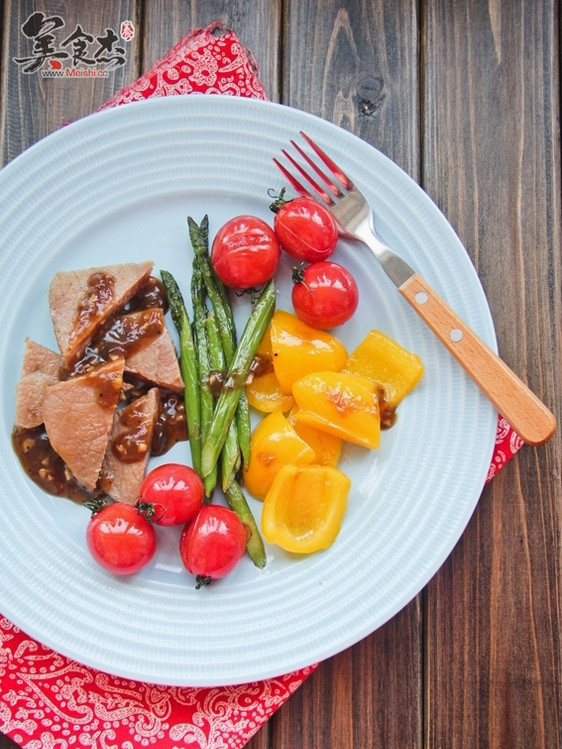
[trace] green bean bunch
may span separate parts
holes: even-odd
[[[250,448],[250,417],[245,385],[251,365],[275,308],[275,288],[273,279],[266,285],[254,305],[238,342],[228,291],[216,275],[210,261],[208,219],[206,215],[199,226],[190,216],[187,220],[190,238],[194,252],[191,286],[191,299],[193,307],[193,324],[190,319],[178,285],[171,273],[162,269],[161,274],[174,324],[177,328],[180,342],[180,367],[185,386],[184,396],[187,426],[193,467],[203,478],[206,500],[210,502],[218,480],[228,503],[248,529],[247,550],[255,565],[262,568],[266,564],[265,550],[257,525],[238,480],[239,469],[248,464]]]

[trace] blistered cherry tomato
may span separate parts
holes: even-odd
[[[165,526],[184,524],[194,518],[202,505],[204,496],[204,487],[200,476],[190,466],[176,463],[169,463],[158,466],[148,473],[143,482],[137,507],[147,520]]]
[[[94,513],[86,529],[86,542],[92,556],[99,565],[110,572],[121,575],[132,574],[141,570],[153,557],[156,547],[156,538],[153,526],[133,506],[118,502],[109,505]]]
[[[193,521],[184,528],[180,541],[180,554],[184,565],[189,572],[196,575],[197,587],[208,584],[213,580],[220,579],[233,570],[243,555],[246,547],[246,529],[234,511],[220,505],[204,505]]]
[[[218,232],[212,244],[211,261],[216,274],[226,286],[240,290],[246,290],[261,286],[272,278],[277,267],[281,252],[277,239],[273,230],[266,222],[256,216],[242,215],[229,220]]]
[[[357,308],[359,297],[357,285],[351,273],[340,265],[330,261],[325,261],[312,264],[304,269],[295,269],[293,276],[292,303],[298,318],[311,327],[325,330],[339,326],[348,321],[352,316]]]
[[[274,230],[280,245],[291,256],[301,261],[314,262],[325,260],[334,252],[338,239],[338,227],[335,219],[329,210],[314,199],[307,197],[298,197],[282,204],[275,214],[274,225]]]

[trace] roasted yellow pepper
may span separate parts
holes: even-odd
[[[289,463],[278,472],[264,501],[261,523],[262,532],[266,540],[290,552],[303,554],[315,552],[329,547],[338,535],[347,505],[347,499],[351,483],[347,476],[334,467],[317,465],[299,466]]]
[[[343,367],[347,359],[347,350],[341,341],[329,333],[311,328],[301,321],[294,315],[282,310],[276,310],[271,321],[271,339],[273,367],[283,393],[290,395],[293,383],[307,374],[318,371],[338,371]]]
[[[248,400],[251,406],[264,413],[283,412],[289,411],[294,404],[293,398],[282,391],[273,368],[273,360],[270,329],[268,328],[259,346],[254,363],[251,369],[251,376],[247,382],[246,389]]]
[[[252,433],[250,445],[250,458],[248,466],[243,475],[245,487],[251,495],[258,499],[263,499],[267,493],[275,476],[282,467],[288,463],[303,464],[312,463],[315,459],[315,454],[311,447],[300,437],[282,413],[271,413],[264,417]]]
[[[384,398],[389,405],[395,407],[416,385],[422,376],[424,369],[420,357],[404,348],[394,340],[378,330],[371,330],[357,347],[350,355],[343,367],[343,371],[366,378],[384,390]]]
[[[339,437],[333,435],[297,420],[291,410],[287,416],[288,421],[294,428],[297,433],[313,450],[315,454],[315,458],[314,463],[336,467],[339,461],[340,456],[343,444],[343,440]]]
[[[294,418],[303,423],[320,429],[343,439],[371,449],[379,447],[380,437],[380,416],[378,398],[375,386],[364,378],[351,374],[339,372],[318,372],[304,377],[293,384],[293,396],[297,405],[293,412]]]
[[[283,393],[274,371],[270,371],[254,377],[251,382],[247,384],[246,389],[249,404],[261,412],[265,413],[286,412],[290,410],[294,404],[293,396]]]

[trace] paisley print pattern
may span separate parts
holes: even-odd
[[[272,680],[222,688],[193,688],[163,687],[115,677],[89,668],[56,653],[32,639],[5,618],[0,618],[0,682],[2,686],[0,705],[0,730],[26,749],[69,749],[73,747],[90,747],[94,749],[137,749],[154,746],[160,749],[237,749],[244,746],[251,737],[302,683],[313,670],[314,666]]]
[[[71,749],[76,746],[94,749],[140,749],[148,746],[163,749],[240,749],[315,669],[315,665],[271,680],[221,688],[191,688],[163,687],[120,678],[86,667],[55,652],[37,642],[0,614],[0,730],[26,749]],[[209,27],[195,31],[176,45],[167,56],[137,81],[124,89],[103,105],[102,109],[155,96],[195,93],[227,94],[266,99],[257,68],[250,53],[242,47],[232,31],[215,22]],[[521,441],[500,416],[496,448],[488,476],[489,481],[522,445]]]
[[[233,95],[251,98],[266,99],[265,92],[259,80],[258,67],[250,52],[242,47],[233,31],[216,22],[208,27],[194,31],[176,45],[169,54],[131,85],[124,88],[102,106],[100,110],[121,104],[145,99],[155,96],[163,96],[198,93]]]
[[[498,418],[498,422],[495,447],[491,463],[487,475],[486,482],[489,482],[523,445],[523,441],[512,429],[506,420],[500,415]]]

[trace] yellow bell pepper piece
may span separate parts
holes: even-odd
[[[372,449],[379,447],[380,437],[380,416],[378,398],[373,384],[361,377],[351,374],[339,372],[318,372],[302,378],[293,385],[293,396],[298,407],[293,410],[294,418],[298,421],[325,431],[350,442]]]
[[[316,456],[314,463],[336,467],[339,461],[343,445],[343,441],[341,438],[306,424],[296,419],[292,410],[287,415],[288,421],[294,428],[297,433],[313,450]]]
[[[388,405],[395,407],[416,385],[422,376],[424,369],[421,359],[418,355],[407,350],[390,337],[378,330],[371,330],[357,347],[350,355],[345,364],[342,371],[364,377],[384,389],[384,398]]]
[[[290,410],[294,404],[293,396],[284,394],[276,377],[275,372],[271,371],[255,376],[250,383],[247,384],[246,389],[249,404],[261,412],[265,413],[282,412],[286,412]]]
[[[332,334],[309,327],[294,315],[282,310],[276,310],[271,321],[271,339],[274,370],[283,393],[291,394],[292,384],[307,374],[317,371],[338,371],[343,367],[347,359],[347,351],[343,343]]]
[[[251,374],[246,386],[248,401],[251,406],[263,413],[286,412],[290,410],[294,404],[293,396],[283,393],[274,371],[272,359],[273,359],[270,330],[269,327],[263,337],[257,352],[255,360],[250,370]]]
[[[351,482],[347,476],[334,467],[317,465],[301,466],[290,464],[285,466],[278,472],[264,501],[261,522],[263,536],[269,542],[277,545],[289,552],[304,554],[328,548],[334,541],[339,533],[347,505],[347,500]]]
[[[263,500],[267,493],[278,471],[285,465],[290,463],[301,464],[312,463],[315,459],[315,453],[305,441],[300,438],[285,416],[281,413],[271,413],[264,417],[256,427],[252,434],[250,444],[250,457],[248,467],[243,474],[245,486],[249,493],[257,499]]]

